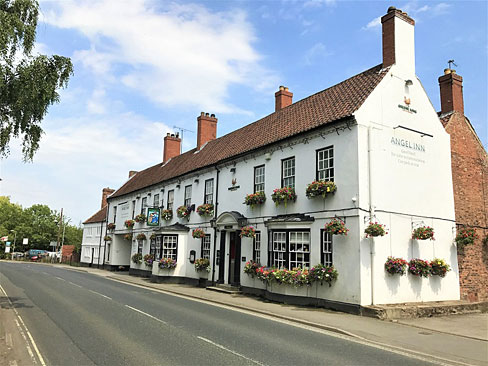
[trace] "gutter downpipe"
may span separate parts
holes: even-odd
[[[97,263],[97,267],[99,270],[100,266],[100,262],[101,248],[103,226],[103,220],[100,225],[101,225],[100,236],[99,247],[99,251]]]
[[[107,234],[107,228],[109,213],[109,206],[110,208],[108,201],[107,203],[107,211],[105,220],[106,224],[105,231],[105,237]],[[105,269],[105,265],[106,251],[107,241],[104,241],[104,254],[103,258],[102,269]],[[99,252],[99,256],[100,258],[100,254]]]
[[[216,224],[214,224],[214,235],[213,256],[212,277],[212,285],[215,285],[215,272],[216,254],[217,232],[217,228]],[[217,173],[216,176],[216,193],[215,198],[214,217],[215,223],[218,215],[218,203],[219,181],[219,175],[220,171],[216,165],[215,168]]]
[[[373,203],[372,173],[373,169],[372,148],[372,128],[370,125],[368,128],[368,176],[369,194],[369,198],[370,222],[373,222],[373,218],[375,217],[375,207]],[[375,248],[374,237],[370,237],[370,258],[371,290],[371,305],[374,305],[374,264]]]

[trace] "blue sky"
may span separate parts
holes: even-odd
[[[405,11],[416,20],[416,71],[436,110],[440,109],[438,79],[450,58],[455,60],[457,73],[463,76],[465,112],[486,148],[488,140],[487,123],[487,86],[488,52],[487,1],[412,1],[408,2],[316,0],[306,1],[176,1],[172,2],[136,0],[128,1],[102,0],[64,1],[41,1],[41,18],[38,28],[36,52],[69,56],[74,62],[75,73],[67,89],[61,92],[61,103],[51,107],[43,123],[45,134],[33,163],[22,163],[18,140],[12,142],[10,158],[0,161],[0,193],[25,206],[41,203],[59,211],[62,207],[75,224],[85,220],[100,208],[102,187],[118,188],[126,181],[129,170],[141,170],[162,160],[162,138],[176,126],[193,131],[184,133],[183,150],[196,146],[196,117],[203,111],[217,114],[219,137],[274,111],[274,93],[280,85],[288,86],[296,101],[322,90],[381,62],[381,27],[378,20],[391,4]]]

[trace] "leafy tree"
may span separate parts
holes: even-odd
[[[32,55],[32,49],[35,41],[39,7],[37,0],[0,0],[0,157],[8,156],[10,139],[19,137],[23,140],[22,145],[22,150],[24,161],[32,161],[34,154],[38,150],[40,138],[43,133],[40,123],[46,114],[49,106],[60,101],[57,89],[66,87],[70,76],[74,73],[70,58],[56,55],[49,57],[45,55]]]

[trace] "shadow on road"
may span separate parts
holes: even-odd
[[[11,297],[10,299],[10,303],[6,296],[0,296],[0,308],[4,309],[19,308],[32,308],[32,306],[28,305],[25,304],[21,298]]]

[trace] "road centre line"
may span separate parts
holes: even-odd
[[[74,283],[70,281],[68,281],[68,283],[77,287],[82,288],[84,288],[82,286]]]
[[[92,290],[88,290],[88,291],[103,297],[108,299],[111,300],[113,299],[111,298],[110,297],[100,293]]]
[[[168,324],[166,322],[162,320],[147,313],[135,308],[128,305],[124,305],[129,308],[131,308],[130,309],[142,314],[151,318],[155,320],[164,324]]]
[[[42,366],[46,366],[43,358],[30,332],[27,327],[22,318],[14,306],[4,288],[0,284],[0,289],[7,299],[17,318],[14,319],[19,330],[26,343],[26,347],[31,358],[36,365],[37,362],[31,349],[27,338],[24,333],[24,329],[27,334],[40,362]],[[22,325],[19,324],[19,320]]]
[[[66,280],[60,277],[55,276],[55,278],[60,279],[58,280],[66,281]]]
[[[264,366],[266,365],[262,363],[253,359],[247,357],[239,353],[227,348],[226,347],[212,341],[203,337],[199,336],[197,336],[197,338],[206,342],[213,345],[214,346],[224,350],[233,354],[237,356],[245,359],[254,363],[258,365]]]

